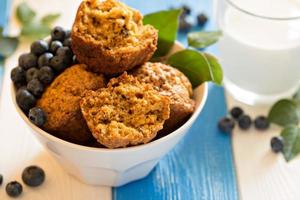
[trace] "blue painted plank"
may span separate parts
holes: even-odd
[[[145,179],[134,182],[122,187],[113,189],[113,200],[137,200],[141,199],[146,200],[174,199],[219,200],[238,200],[238,192],[232,151],[231,138],[219,132],[216,125],[219,119],[227,114],[227,110],[223,88],[212,85],[210,85],[208,100],[203,111],[187,135],[175,148],[175,149],[159,162],[158,166]],[[144,13],[147,13],[170,8],[171,6],[176,7],[185,4],[193,8],[193,16],[200,12],[211,13],[211,0],[200,1],[192,0],[183,1],[175,0],[167,0],[161,1],[157,0],[147,1],[124,0],[127,4],[140,10]],[[178,34],[178,39],[186,45],[186,34]],[[210,30],[214,30],[211,20],[206,28]],[[208,48],[207,50],[216,54],[215,47]],[[199,30],[198,27],[193,30]]]
[[[6,31],[8,22],[9,14],[9,12],[10,0],[0,0],[0,26],[4,28],[4,31]],[[4,60],[0,55],[0,92],[1,92],[3,76],[4,76]]]

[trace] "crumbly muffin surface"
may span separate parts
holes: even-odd
[[[81,8],[78,13],[79,22],[75,24],[74,28],[76,32],[83,34],[89,39],[100,44],[109,49],[113,49],[115,47],[131,46],[135,46],[139,45],[139,42],[143,42],[142,39],[148,39],[147,35],[152,35],[153,30],[152,26],[147,25],[143,26],[142,20],[143,18],[140,12],[127,6],[124,4],[116,0],[107,0],[103,1],[97,0],[87,0],[82,3]]]
[[[86,142],[91,139],[92,136],[82,116],[80,109],[79,102],[81,98],[84,91],[89,90],[95,90],[100,88],[105,87],[105,80],[103,76],[99,75],[86,71],[86,65],[74,65],[66,70],[55,79],[52,83],[46,90],[39,101],[37,102],[37,106],[42,108],[46,112],[47,116],[47,121],[44,127],[45,130],[63,139],[73,142],[78,143],[82,143]]]
[[[148,84],[141,84],[133,77],[125,73],[117,78],[112,79],[109,83],[107,88],[103,88],[97,91],[89,91],[85,93],[85,97],[82,99],[80,104],[83,115],[86,120],[88,125],[94,136],[101,144],[109,148],[115,148],[124,147],[132,145],[136,145],[149,142],[156,136],[157,132],[163,128],[164,121],[169,118],[170,106],[169,98],[162,96]]]
[[[171,101],[170,110],[170,118],[165,122],[163,131],[167,133],[174,130],[184,123],[184,122],[189,115],[193,113],[195,105],[194,101],[195,100],[191,99],[193,93],[192,86],[189,80],[183,73],[176,69],[170,66],[166,65],[162,63],[152,63],[148,62],[143,65],[129,72],[141,82],[146,83],[153,85],[154,89],[158,91],[162,95],[169,97]]]

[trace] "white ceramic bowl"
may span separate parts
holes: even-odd
[[[13,102],[16,109],[19,114],[26,123],[36,137],[67,172],[87,184],[111,186],[120,186],[133,181],[143,178],[148,175],[163,156],[171,150],[188,131],[200,113],[206,101],[208,88],[206,82],[194,90],[194,98],[196,102],[196,110],[187,122],[175,131],[164,137],[146,144],[132,147],[116,149],[95,148],[83,146],[71,143],[55,137],[32,124],[18,106],[17,106],[15,98],[15,90],[12,83],[11,86],[11,93]],[[179,43],[176,43],[172,51],[175,52],[183,48]]]

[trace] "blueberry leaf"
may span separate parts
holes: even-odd
[[[188,42],[189,46],[196,48],[205,48],[217,42],[219,38],[222,34],[222,32],[220,31],[214,31],[206,32],[202,31],[204,32],[193,32],[188,34]]]
[[[145,15],[143,20],[144,24],[149,24],[156,28],[158,31],[159,29],[158,36],[158,45],[157,50],[154,55],[153,57],[155,58],[165,56],[170,51],[173,46],[177,36],[178,27],[179,21],[179,17],[181,13],[181,9],[176,9],[174,10],[162,11]]]
[[[283,131],[281,133],[282,139],[283,137],[284,143],[283,154],[286,161],[289,161],[296,157],[300,152],[300,128],[294,125],[290,125],[286,127],[285,127]]]
[[[48,25],[52,25],[52,23],[54,23],[60,16],[60,14],[58,13],[55,13],[53,14],[44,15],[46,16],[42,17],[41,22],[42,24],[46,25],[50,26]]]
[[[269,112],[268,116],[268,120],[271,122],[281,126],[291,125],[292,124],[296,125],[299,123],[300,119],[300,107],[295,101],[286,99],[283,99],[274,104]]]
[[[34,10],[29,7],[27,3],[23,2],[17,6],[16,14],[19,21],[24,25],[28,24],[29,23],[35,18],[36,14]]]
[[[21,35],[27,37],[27,38],[36,39],[42,39],[49,35],[51,31],[51,30],[47,25],[37,22],[32,22],[34,23],[30,23],[25,26],[23,26],[21,31]]]
[[[14,37],[1,37],[0,35],[0,55],[4,57],[7,57],[14,53],[19,43],[19,42],[18,38]]]
[[[222,69],[217,59],[213,56],[209,54],[197,51],[197,50],[188,49],[186,50],[180,51],[174,54],[168,58],[167,63],[168,64],[178,69],[182,72],[188,77],[192,84],[194,88],[198,86],[207,81],[211,81],[219,85],[222,83],[223,75]]]

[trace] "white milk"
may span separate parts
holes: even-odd
[[[222,17],[218,19],[223,32],[223,37],[219,42],[220,58],[225,74],[225,85],[229,91],[238,99],[249,104],[255,104],[259,103],[266,104],[271,103],[279,98],[287,96],[294,92],[299,85],[300,81],[300,19],[290,20],[273,20],[256,17],[247,14],[235,8],[229,6]],[[242,8],[248,11],[267,17],[293,17],[300,16],[300,1],[290,0],[235,0],[234,2]]]

